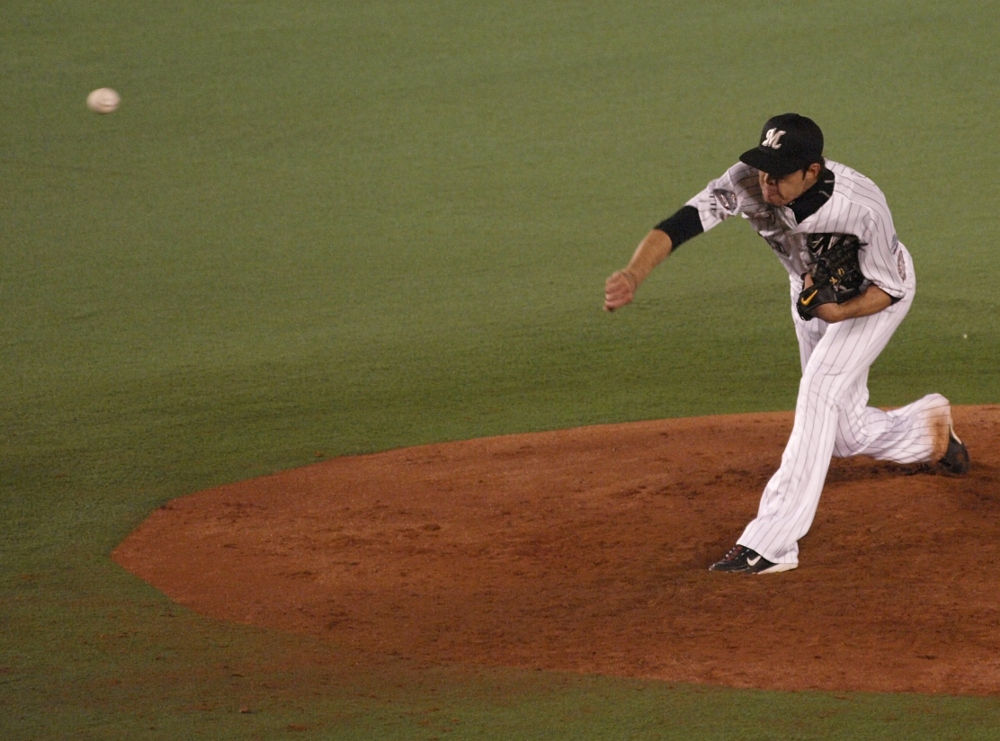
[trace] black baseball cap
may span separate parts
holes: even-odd
[[[740,155],[740,161],[768,174],[775,178],[779,178],[818,162],[822,161],[824,142],[823,134],[817,124],[809,118],[795,113],[787,113],[770,118],[764,125],[758,146]]]

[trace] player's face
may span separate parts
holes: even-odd
[[[759,180],[764,199],[769,204],[779,206],[785,206],[798,198],[815,183],[817,178],[811,166],[809,169],[796,171],[780,178],[774,178],[763,171],[759,171]]]

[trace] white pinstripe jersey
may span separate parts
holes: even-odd
[[[810,270],[815,261],[807,247],[809,236],[820,234],[854,234],[864,245],[858,255],[863,276],[897,300],[905,295],[905,247],[898,241],[885,196],[873,181],[849,167],[827,160],[826,166],[834,175],[833,193],[823,205],[799,224],[791,207],[772,206],[764,201],[759,183],[757,170],[743,163],[734,165],[685,204],[697,208],[703,229],[707,231],[728,218],[739,215],[748,221],[769,244],[790,274],[797,277]]]

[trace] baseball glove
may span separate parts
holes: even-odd
[[[856,235],[824,233],[807,235],[807,248],[815,261],[810,273],[814,285],[801,290],[796,305],[800,316],[807,321],[813,318],[818,307],[830,303],[844,303],[860,294],[866,280],[860,269],[858,253],[864,245]]]

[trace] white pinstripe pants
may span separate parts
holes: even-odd
[[[831,458],[864,454],[880,460],[908,463],[930,461],[943,454],[950,417],[950,402],[939,394],[932,394],[890,413],[868,406],[868,371],[906,315],[914,298],[915,284],[912,265],[907,254],[907,289],[905,299],[873,315],[830,325],[818,319],[803,322],[793,306],[802,285],[792,280],[792,312],[799,344],[803,372],[797,401],[793,428],[779,468],[765,487],[756,519],[750,522],[737,542],[778,563],[798,563],[798,542],[809,530],[819,503]]]

